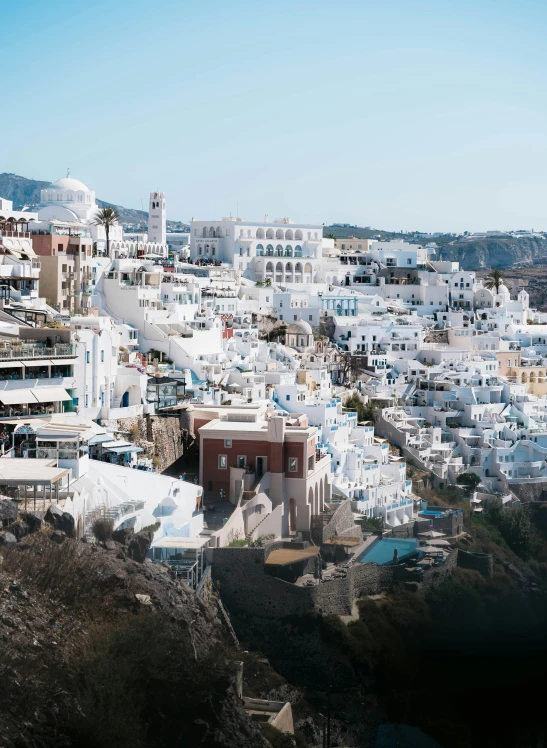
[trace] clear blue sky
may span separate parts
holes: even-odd
[[[4,6],[2,49],[2,112],[0,169],[43,180],[63,177],[67,166],[103,199],[130,207],[147,206],[149,191],[158,188],[167,192],[169,218],[216,219],[237,211],[248,220],[287,215],[304,222],[345,222],[397,230],[466,230],[521,228],[547,229],[547,3],[529,0],[434,0],[365,0],[250,2],[244,0],[68,1],[19,0]]]

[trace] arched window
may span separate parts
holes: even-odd
[[[259,256],[263,256],[264,254],[264,248],[262,244],[258,244],[256,248],[256,255]]]
[[[293,279],[293,266],[291,262],[288,262],[285,267],[286,279],[288,281],[292,281]]]
[[[266,232],[266,238],[269,239],[273,239],[274,237],[274,232],[272,228],[268,228]]]
[[[272,262],[268,262],[266,265],[266,276],[271,278],[273,275],[274,269],[273,264]]]
[[[214,227],[210,227],[209,232],[209,237],[215,237],[215,231]]]
[[[283,279],[283,264],[279,261],[276,265],[276,281],[280,283]]]
[[[299,240],[302,241],[303,239],[303,232],[300,230],[296,230],[295,233],[295,240]]]
[[[269,256],[273,256],[274,252],[273,246],[270,244],[268,244],[266,248],[266,255]]]
[[[258,228],[256,232],[256,238],[259,239],[264,239],[265,237],[265,233],[263,228]]]
[[[277,229],[276,234],[276,238],[279,239],[284,239],[284,233],[282,229]]]
[[[293,255],[293,251],[291,246],[289,245],[288,244],[285,248],[285,256],[288,257],[292,257]]]
[[[276,256],[283,256],[283,248],[281,245],[277,245],[276,248]]]
[[[302,257],[302,247],[299,245],[297,245],[294,250],[294,256],[297,257]]]
[[[285,233],[285,239],[288,240],[292,240],[293,238],[293,233],[292,229],[288,229]]]
[[[221,229],[222,228],[218,227],[216,229],[216,237],[221,237],[222,235]]]
[[[203,237],[207,237],[208,235],[208,231],[207,227],[203,227],[202,235]]]

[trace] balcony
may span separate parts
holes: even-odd
[[[8,360],[49,359],[57,357],[76,357],[77,353],[75,344],[66,344],[60,343],[52,346],[47,346],[39,344],[26,344],[18,345],[8,344],[0,345],[0,360]]]

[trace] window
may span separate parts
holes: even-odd
[[[219,455],[218,458],[218,468],[221,469],[227,469],[227,455]]]
[[[410,265],[412,264],[412,262],[411,258],[408,258],[407,260],[407,264]]]
[[[101,350],[101,362],[104,362],[104,350]]]
[[[225,438],[224,443],[225,448],[231,448],[232,444],[232,440],[230,439],[226,439]]]
[[[297,472],[298,466],[298,462],[297,458],[289,458],[288,469],[289,472]]]
[[[281,308],[283,307],[283,303],[281,300],[279,303],[279,307]]]
[[[309,321],[312,321],[313,317],[313,315],[309,315]]]
[[[290,401],[290,395],[286,395],[286,401]]]
[[[315,465],[315,455],[310,455],[308,458],[308,471],[312,471],[314,469]]]
[[[238,468],[245,468],[246,464],[246,456],[238,456],[237,459],[237,464]]]
[[[86,364],[89,364],[90,362],[90,352],[88,351],[86,351]]]

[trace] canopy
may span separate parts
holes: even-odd
[[[94,436],[88,441],[88,445],[93,445],[100,444],[106,442],[112,442],[116,439],[110,434],[105,433],[101,433]]]
[[[7,368],[22,367],[22,362],[18,360],[14,360],[12,359],[10,360],[4,360],[0,361],[0,368]]]
[[[52,362],[49,360],[45,360],[36,359],[32,360],[27,360],[22,362],[23,366],[27,367],[46,366],[50,366]]]
[[[50,402],[54,402],[72,400],[72,397],[61,387],[37,387],[32,390],[37,402],[41,403]]]
[[[446,537],[445,533],[440,532],[432,530],[417,534],[421,537],[430,538],[435,538]]]
[[[54,358],[49,362],[53,365],[73,365],[78,362],[77,361],[77,357],[73,357],[75,358],[60,358],[56,359]]]
[[[36,403],[36,400],[31,389],[22,389],[8,390],[0,391],[0,402],[5,405],[18,404],[23,404]]]
[[[423,553],[427,554],[442,553],[442,548],[437,547],[430,545],[425,545],[427,546],[422,546],[417,548],[417,550],[421,551]]]
[[[142,452],[143,449],[134,445],[109,446],[108,443],[105,448],[108,451],[112,452],[116,454],[125,454]]]

